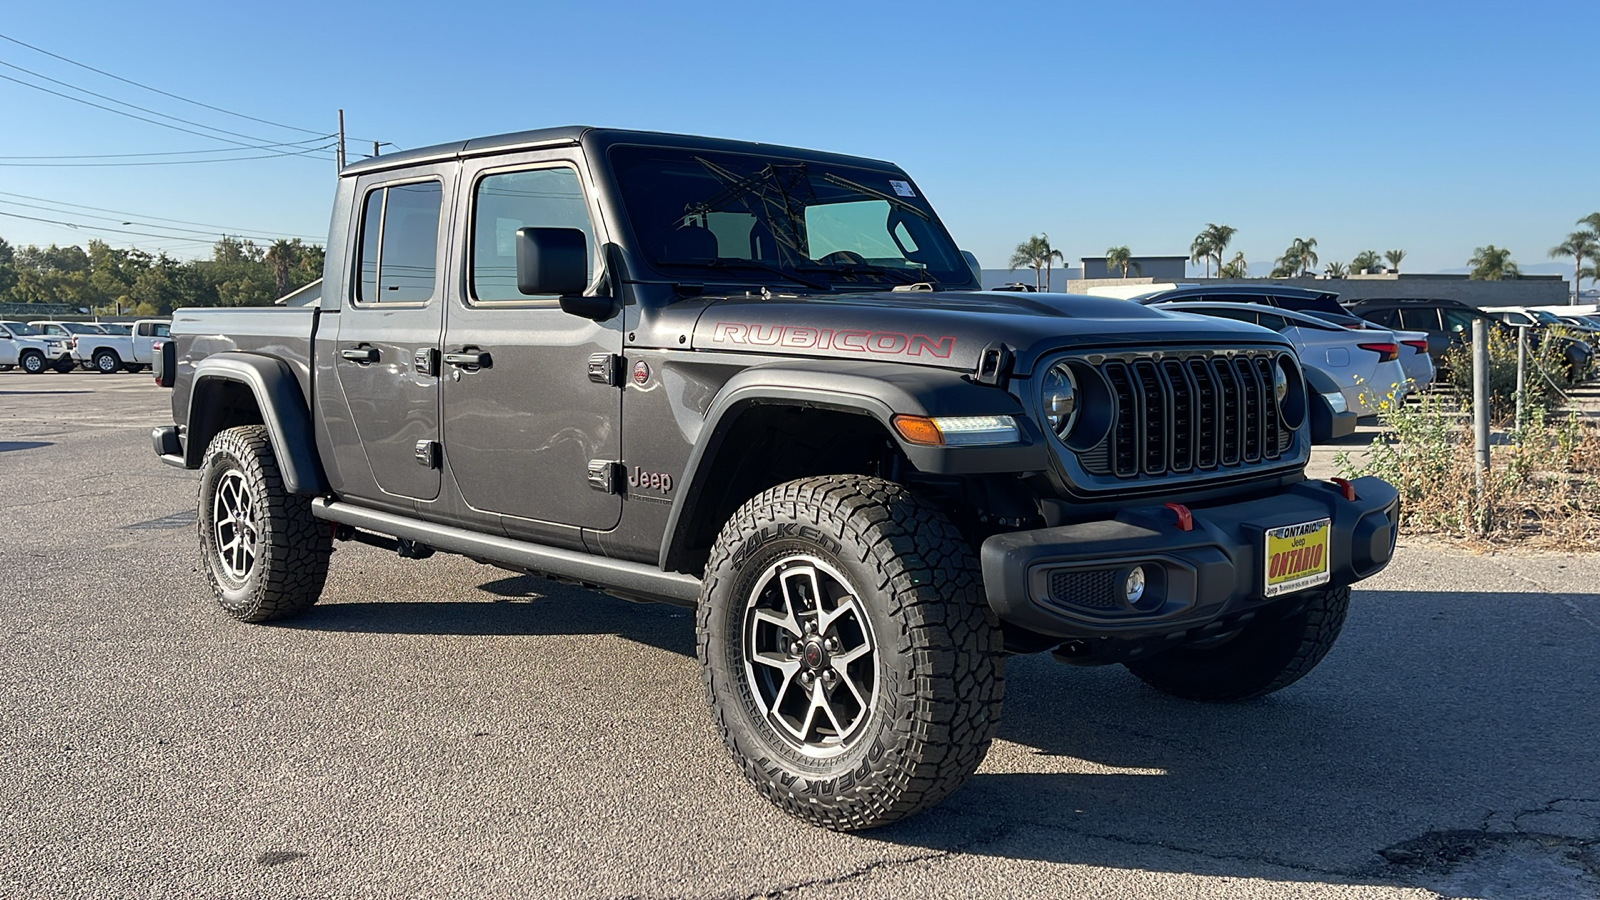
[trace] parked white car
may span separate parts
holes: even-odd
[[[152,319],[135,322],[130,334],[76,333],[72,340],[72,357],[89,368],[103,374],[110,374],[121,368],[131,373],[149,367],[153,359],[153,346],[156,341],[167,339],[170,327],[169,321]]]
[[[1392,332],[1384,330],[1352,330],[1309,315],[1281,308],[1243,303],[1178,302],[1162,304],[1161,310],[1228,318],[1260,325],[1283,334],[1295,348],[1303,365],[1323,372],[1335,381],[1345,398],[1347,407],[1361,416],[1376,415],[1389,404],[1401,402],[1413,386],[1400,361],[1401,351],[1416,350],[1415,345],[1400,345]]]
[[[40,374],[48,368],[55,368],[59,373],[68,371],[74,366],[70,354],[70,340],[57,336],[49,336],[22,322],[0,321],[0,371],[7,371],[17,366],[29,374]]]

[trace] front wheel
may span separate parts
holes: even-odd
[[[1147,659],[1127,662],[1126,667],[1141,680],[1160,691],[1184,699],[1215,702],[1238,701],[1266,695],[1294,683],[1314,669],[1335,643],[1347,614],[1351,588],[1343,586],[1290,597],[1234,633],[1187,646],[1181,646]]]
[[[46,362],[42,353],[34,351],[22,353],[19,362],[23,372],[34,375],[43,373],[46,368]]]
[[[328,528],[313,517],[310,497],[286,492],[265,427],[257,425],[226,429],[212,440],[202,461],[197,520],[202,564],[219,605],[230,615],[247,622],[262,622],[303,612],[317,601],[325,582],[333,542]]]
[[[940,510],[896,483],[860,476],[827,476],[788,482],[749,500],[724,527],[710,555],[699,603],[697,644],[707,696],[725,744],[749,781],[776,806],[801,819],[841,831],[886,825],[936,804],[958,788],[983,760],[998,725],[1004,690],[1003,645],[997,621],[985,601],[978,562],[964,537]]]

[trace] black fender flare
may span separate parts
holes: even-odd
[[[1049,449],[1043,435],[1016,397],[1002,389],[973,383],[960,372],[929,367],[871,362],[818,360],[781,362],[747,368],[728,380],[713,399],[684,468],[680,491],[669,515],[659,558],[662,569],[675,565],[689,538],[682,524],[694,521],[706,484],[718,474],[709,469],[740,416],[755,406],[797,406],[865,415],[878,422],[919,472],[948,475],[1037,472],[1050,467]],[[893,429],[892,418],[900,414],[926,416],[1012,415],[1017,421],[1023,440],[1014,445],[979,447],[933,447],[908,443]]]
[[[195,364],[187,410],[185,464],[189,468],[198,468],[210,439],[220,428],[215,416],[216,408],[207,398],[223,383],[241,384],[252,393],[269,437],[287,491],[297,494],[324,494],[328,492],[327,480],[317,452],[311,415],[294,372],[282,360],[258,354],[229,351],[208,356]]]

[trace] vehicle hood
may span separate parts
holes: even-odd
[[[46,351],[50,350],[50,344],[59,347],[65,347],[70,344],[70,340],[58,337],[32,336],[18,336],[11,339],[20,349],[25,347]]]
[[[800,356],[879,360],[972,370],[986,346],[1002,342],[1014,355],[1013,373],[1026,377],[1041,356],[1064,349],[1197,345],[1206,346],[1251,344],[1288,346],[1280,335],[1264,328],[1230,320],[1164,311],[1123,300],[1070,294],[991,292],[881,292],[847,294],[747,296],[709,299],[694,324],[691,346],[697,350],[741,351]]]

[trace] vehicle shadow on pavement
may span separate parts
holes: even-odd
[[[1600,876],[1600,741],[1600,663],[1593,624],[1576,610],[1600,607],[1600,595],[1453,592],[1360,593],[1340,646],[1304,681],[1266,698],[1233,705],[1198,704],[1169,698],[1145,686],[1123,668],[1076,669],[1042,656],[1011,659],[1000,738],[980,772],[942,806],[910,821],[862,835],[870,839],[948,851],[1067,863],[1119,866],[1230,877],[1268,877],[1342,884],[1435,884],[1455,866],[1516,839],[1578,859]],[[1600,895],[1600,880],[1572,896]]]
[[[695,656],[694,617],[692,611],[664,604],[632,603],[583,588],[561,584],[531,575],[510,576],[479,585],[485,599],[391,602],[365,601],[319,604],[301,616],[275,624],[288,629],[385,634],[452,635],[552,635],[613,634],[632,641],[689,657]]]
[[[0,441],[0,453],[16,451],[36,449],[46,447],[53,446],[53,442],[41,441]]]

